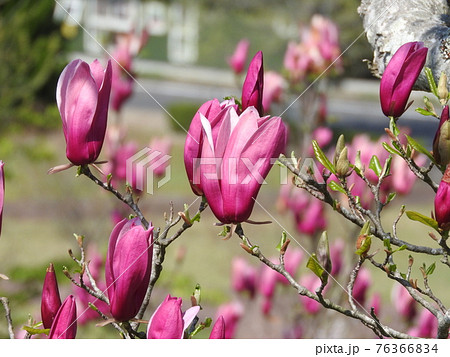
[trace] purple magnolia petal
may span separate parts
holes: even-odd
[[[184,323],[183,328],[183,333],[188,328],[195,318],[200,310],[200,306],[194,306],[188,309],[187,309],[183,315],[183,319]]]

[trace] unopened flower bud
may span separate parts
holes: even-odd
[[[225,326],[225,322],[223,316],[219,316],[211,331],[209,338],[210,339],[225,339],[225,331],[226,333]]]
[[[58,311],[61,306],[61,302],[56,276],[54,269],[53,264],[50,263],[49,267],[47,268],[45,277],[43,287],[41,302],[41,316],[43,323],[44,329],[49,329]]]
[[[126,321],[134,317],[138,312],[146,293],[150,278],[152,259],[153,226],[145,229],[138,217],[130,220],[125,219],[118,223],[113,230],[110,236],[105,267],[105,276],[108,289],[107,291],[110,302],[110,308],[111,314],[116,321]]]
[[[336,166],[342,150],[345,148],[345,139],[343,134],[341,134],[338,139],[336,146],[333,162],[334,165]]]
[[[438,165],[446,166],[450,161],[450,130],[449,111],[449,107],[446,105],[443,110],[441,116],[439,126],[436,132],[433,142],[433,156]]]
[[[348,151],[347,147],[344,147],[344,148],[340,153],[339,157],[336,164],[336,171],[339,177],[345,177],[349,175],[351,171],[349,159],[348,161]]]
[[[441,104],[444,105],[446,104],[448,100],[448,96],[447,81],[447,76],[445,72],[442,72],[441,76],[438,83],[437,90],[437,91]]]
[[[324,270],[322,274],[321,280],[325,282],[328,278],[328,275],[332,268],[332,264],[330,256],[328,236],[326,231],[324,231],[321,236],[319,240],[317,249],[316,253],[317,255],[317,259],[319,263]]]
[[[387,116],[397,118],[401,116],[407,108],[407,104],[412,88],[418,77],[425,63],[428,50],[422,42],[410,42],[401,46],[395,53],[390,60],[383,74],[380,84],[380,100],[383,113]]]
[[[437,220],[439,227],[445,230],[450,230],[450,163],[447,167],[436,194],[434,202],[436,222]]]
[[[76,335],[77,329],[77,317],[76,304],[74,296],[69,295],[65,300],[59,309],[50,328],[49,339],[74,339]]]

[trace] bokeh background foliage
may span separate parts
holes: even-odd
[[[55,85],[58,77],[65,64],[66,60],[62,52],[63,42],[59,32],[59,28],[52,19],[55,2],[51,1],[13,0],[0,1],[0,131],[16,129],[23,127],[52,128],[59,125],[58,113],[55,104]]]

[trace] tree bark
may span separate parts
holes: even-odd
[[[450,19],[449,12],[450,0],[362,0],[358,11],[363,20],[363,24],[369,42],[373,48],[374,54],[373,60],[369,64],[369,68],[375,77],[381,77],[389,60],[398,48],[405,43],[415,41],[422,41],[428,49],[428,54],[425,66],[430,67],[437,81],[441,73],[445,72],[450,80]],[[413,89],[429,91],[429,85],[422,71]]]

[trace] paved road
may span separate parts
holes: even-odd
[[[387,119],[383,116],[377,99],[378,83],[374,81],[356,81],[345,81],[336,91],[340,98],[331,95],[328,103],[330,116],[335,117],[331,126],[337,129],[355,129],[367,132],[384,133],[384,128],[388,126]],[[177,101],[193,102],[200,104],[212,98],[223,98],[230,95],[240,96],[238,89],[225,85],[218,86],[207,84],[196,84],[163,80],[157,80],[141,79],[136,87],[136,91],[128,105],[138,109],[164,109],[171,103]],[[412,130],[412,135],[422,139],[431,145],[438,123],[436,119],[419,115],[412,109],[422,104],[423,93],[415,93],[413,97],[416,103],[403,115],[399,124],[409,126]],[[375,98],[372,100],[359,100],[354,97],[360,96]]]

